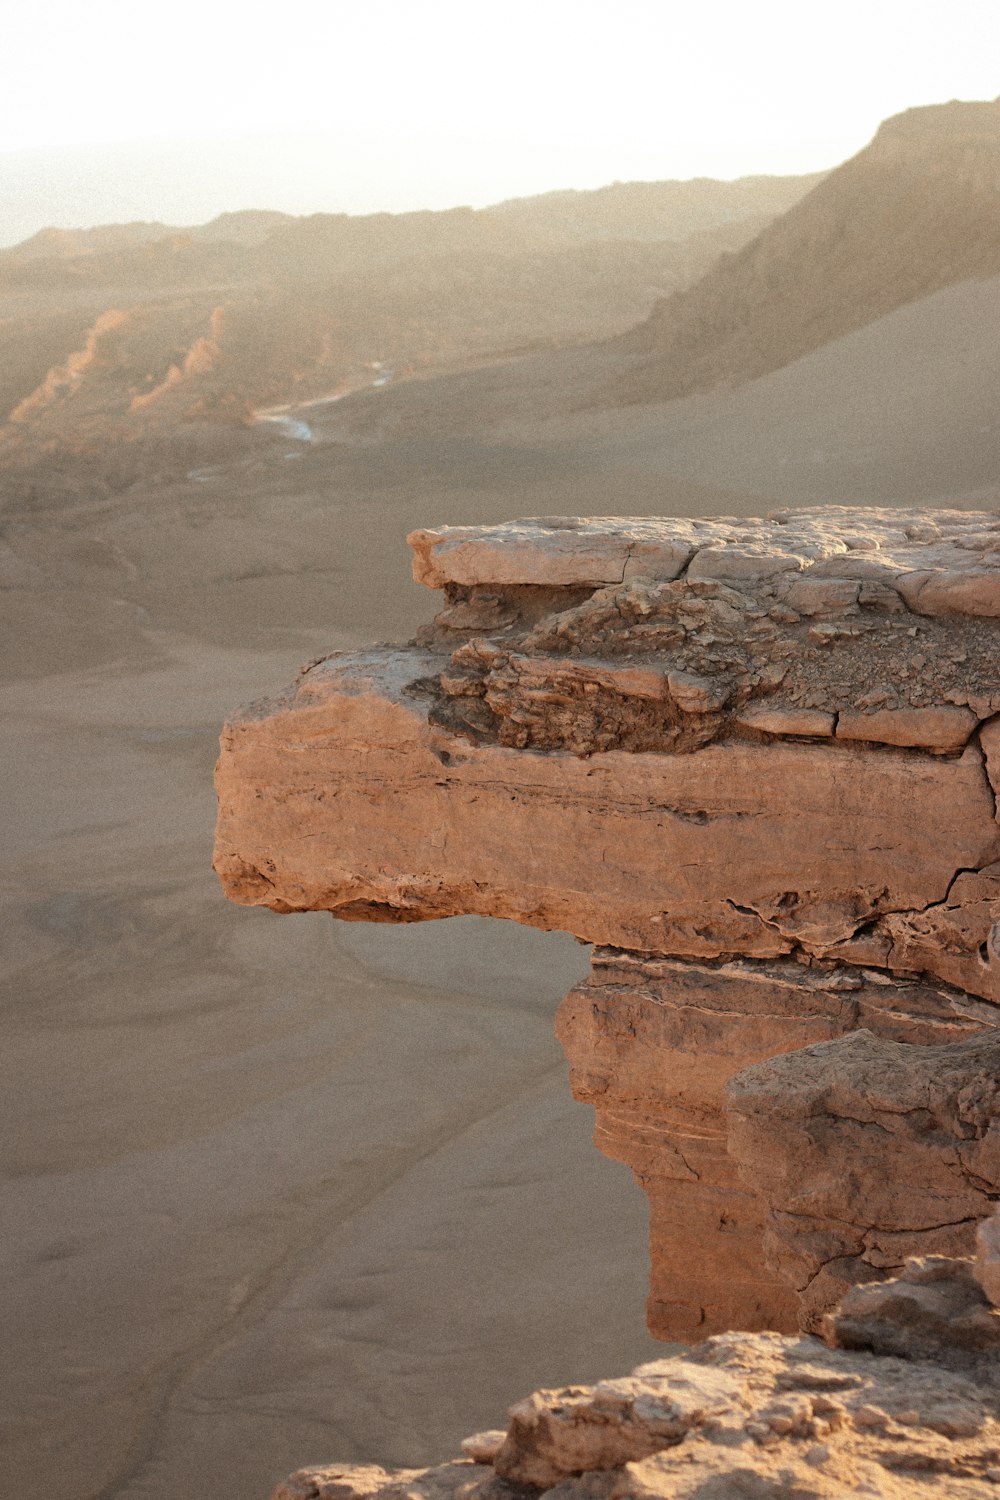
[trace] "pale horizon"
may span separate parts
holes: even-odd
[[[612,9],[590,0],[504,7],[372,0],[364,7],[305,3],[290,24],[256,24],[245,6],[178,0],[169,20],[110,0],[82,8],[53,0],[45,49],[29,16],[16,16],[7,41],[8,87],[0,104],[0,244],[12,244],[47,226],[74,228],[142,219],[190,225],[241,209],[362,213],[483,206],[513,197],[632,181],[798,174],[829,169],[864,147],[883,119],[903,110],[953,99],[992,99],[1000,92],[1000,10],[989,0],[958,0],[954,5],[887,3],[872,11],[851,0],[832,17],[773,0],[750,12],[730,0],[691,15],[651,0],[626,0]]]
[[[708,179],[732,181],[747,177],[800,175],[826,171],[865,145],[874,130],[839,157],[803,160],[782,170],[767,163],[747,164],[745,170],[719,170],[655,171],[655,163],[636,159],[634,172],[567,161],[566,168],[506,170],[501,163],[480,187],[445,178],[433,186],[426,178],[421,188],[409,187],[387,158],[381,182],[372,186],[356,181],[345,166],[342,187],[326,192],[303,181],[329,138],[312,139],[289,132],[203,139],[195,138],[0,153],[0,180],[7,178],[6,210],[0,208],[0,247],[16,244],[45,228],[86,229],[116,223],[157,222],[183,227],[205,223],[225,213],[276,211],[299,216],[324,213],[357,215],[486,208],[514,199],[568,191],[592,191],[617,184]],[[17,218],[18,230],[3,225],[19,197],[34,197],[40,185],[49,189],[49,200],[65,208],[60,218],[26,207]],[[300,172],[291,183],[282,162],[293,156]],[[181,184],[175,179],[179,165],[192,171]],[[105,208],[94,216],[97,203]]]

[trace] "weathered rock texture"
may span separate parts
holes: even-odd
[[[997,1188],[986,1102],[972,1127],[963,1103],[1000,1012],[1000,840],[995,793],[1000,771],[1000,516],[961,512],[867,511],[825,507],[754,520],[529,520],[491,528],[445,528],[413,534],[416,578],[444,591],[444,607],[417,643],[314,661],[279,699],[251,706],[225,728],[220,763],[216,867],[231,898],[283,912],[324,908],[345,919],[404,921],[476,912],[569,931],[596,945],[591,977],[566,999],[558,1023],[578,1096],[596,1105],[598,1144],[631,1165],[651,1198],[651,1331],[688,1340],[719,1329],[813,1326],[849,1279],[890,1276],[916,1248],[968,1253]],[[822,1072],[829,1054],[869,1108],[851,1121]],[[898,1110],[873,1094],[884,1074],[900,1090]],[[918,1202],[930,1179],[942,1184],[933,1212]],[[729,1125],[723,1109],[727,1081],[756,1064],[733,1088]],[[837,1141],[837,1168],[824,1169],[827,1135]],[[857,1045],[883,1049],[867,1073]],[[912,1124],[907,1146],[887,1116]],[[935,1104],[912,1101],[939,1079]]]
[[[976,1221],[992,1210],[976,1166],[1000,1185],[1000,1157],[987,1169],[979,1144],[995,1152],[992,1141],[962,1143],[974,1148],[966,1176],[957,1167],[955,1134],[929,1133],[916,1079],[937,1083],[942,1109],[983,1118],[982,1092],[971,1099],[968,1080],[984,1081],[987,1054],[1000,1064],[1000,1039],[963,1011],[962,997],[930,985],[839,965],[808,965],[789,957],[708,964],[595,950],[590,977],[567,997],[558,1015],[557,1030],[570,1061],[573,1091],[597,1109],[596,1143],[609,1155],[629,1163],[650,1197],[653,1256],[649,1310],[650,1327],[687,1340],[724,1327],[791,1328],[796,1324],[796,1292],[804,1308],[824,1310],[847,1284],[900,1264],[907,1254],[971,1252]],[[831,1091],[829,1073],[813,1062],[808,1085],[801,1077],[803,1059],[833,1058],[865,1038],[877,1049],[882,1072],[858,1080],[852,1096]],[[909,1129],[907,1158],[895,1137],[871,1141],[855,1117],[882,1105],[891,1125]],[[727,1081],[744,1063],[772,1059],[737,1075],[729,1092],[744,1112],[757,1105],[753,1119],[725,1120],[722,1105]],[[900,1059],[898,1088],[888,1103],[876,1093],[887,1056]],[[817,1281],[821,1250],[830,1261],[866,1254],[863,1267],[851,1259],[835,1282]],[[815,1250],[794,1260],[786,1245],[790,1222]],[[932,1235],[899,1233],[918,1225],[950,1225]],[[929,1189],[935,1177],[948,1184],[936,1196]],[[818,1223],[822,1191],[829,1222]]]
[[[1000,1033],[991,1030],[945,1045],[911,1045],[874,1026],[749,1067],[730,1081],[728,1149],[744,1178],[768,1206],[766,1239],[770,1261],[800,1293],[806,1326],[819,1327],[824,1310],[850,1286],[884,1274],[907,1256],[971,1254],[978,1225],[1000,1199]]]
[[[906,1500],[925,1493],[955,1500],[983,1500],[996,1494],[1000,1473],[1000,1317],[979,1286],[984,1264],[993,1264],[988,1250],[978,1268],[967,1260],[935,1258],[910,1261],[899,1279],[854,1289],[823,1327],[824,1338],[732,1333],[716,1336],[681,1355],[643,1365],[630,1376],[595,1385],[540,1391],[511,1407],[507,1429],[478,1434],[464,1443],[465,1458],[424,1471],[333,1466],[299,1471],[276,1490],[273,1500],[520,1500],[540,1492],[562,1500],[839,1500],[851,1494]]]

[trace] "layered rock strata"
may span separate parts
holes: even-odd
[[[905,1500],[924,1493],[959,1500],[990,1500],[1000,1485],[1000,1315],[982,1289],[997,1267],[993,1242],[984,1245],[980,1263],[935,1257],[910,1261],[899,1279],[854,1289],[823,1327],[824,1338],[735,1333],[715,1336],[684,1354],[646,1364],[624,1378],[537,1392],[511,1407],[507,1426],[466,1439],[463,1458],[430,1469],[387,1471],[377,1467],[332,1466],[301,1470],[278,1488],[272,1500],[517,1500],[543,1494],[555,1500],[838,1500],[850,1494]]]
[[[649,1196],[652,1250],[649,1327],[691,1341],[707,1328],[792,1328],[805,1316],[808,1328],[849,1284],[901,1264],[907,1254],[965,1253],[979,1218],[992,1211],[985,1179],[1000,1183],[992,1130],[984,1142],[959,1142],[959,1130],[928,1130],[929,1112],[914,1104],[921,1081],[939,1076],[939,1101],[944,1112],[982,1119],[982,1086],[973,1102],[969,1082],[984,1080],[988,1057],[1000,1064],[1000,1036],[964,1010],[962,997],[928,984],[843,965],[807,964],[790,957],[708,963],[642,956],[597,948],[589,977],[565,999],[558,1014],[557,1032],[569,1059],[573,1092],[596,1109],[595,1141],[605,1153],[630,1165]],[[867,1039],[880,1060],[900,1058],[892,1101],[878,1092],[877,1066],[848,1094],[830,1087],[833,1069],[816,1063]],[[866,1107],[870,1119],[886,1118],[905,1138],[866,1131],[861,1122]],[[955,1148],[972,1147],[967,1173],[959,1171]]]
[[[861,1027],[894,1057],[953,1048],[961,1068],[1000,1014],[1000,838],[994,789],[1000,778],[1000,516],[961,512],[867,511],[825,507],[752,520],[530,520],[492,528],[443,528],[413,535],[416,578],[444,592],[444,606],[416,643],[314,661],[280,698],[251,706],[226,725],[219,768],[216,867],[231,898],[282,912],[324,908],[345,919],[405,921],[476,912],[569,931],[595,946],[592,974],[564,1003],[558,1023],[577,1094],[597,1107],[599,1145],[630,1164],[651,1197],[651,1331],[685,1340],[727,1327],[793,1329],[799,1316],[815,1321],[844,1282],[816,1271],[840,1258],[876,1278],[898,1271],[921,1226],[877,1215],[833,1254],[788,1249],[795,1155],[772,1146],[783,1120],[762,1108],[725,1121],[724,1088],[735,1073],[791,1052],[843,1045]],[[860,1181],[884,1170],[883,1138],[873,1132],[846,1146]],[[987,1177],[971,1212],[965,1198],[947,1249],[966,1253],[994,1182]]]

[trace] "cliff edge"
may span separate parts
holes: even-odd
[[[536,518],[489,528],[443,528],[413,534],[415,577],[443,594],[443,608],[415,642],[313,661],[278,699],[251,705],[226,725],[219,764],[216,868],[231,899],[281,912],[324,909],[345,920],[406,921],[475,912],[568,931],[594,946],[591,975],[564,1000],[557,1021],[576,1096],[595,1105],[599,1147],[632,1167],[651,1204],[650,1330],[658,1337],[691,1341],[726,1329],[814,1330],[850,1284],[892,1278],[911,1256],[966,1256],[1000,1192],[1000,1130],[994,1085],[1000,993],[1000,838],[995,799],[1000,772],[1000,517],[994,514],[822,507],[751,519]]]

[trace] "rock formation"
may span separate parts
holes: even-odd
[[[324,908],[345,919],[405,921],[476,912],[569,931],[595,946],[591,976],[566,998],[557,1020],[577,1096],[595,1104],[598,1145],[633,1168],[651,1202],[651,1332],[689,1340],[718,1330],[815,1328],[849,1282],[890,1278],[915,1251],[967,1255],[1000,1187],[990,1076],[1000,995],[1000,839],[994,790],[1000,778],[1000,516],[961,512],[867,511],[833,507],[780,513],[763,520],[552,519],[414,533],[415,577],[444,593],[444,607],[415,643],[314,661],[281,697],[246,709],[226,726],[219,765],[216,869],[233,900],[282,912]]]
[[[977,1220],[991,1211],[987,1182],[1000,1197],[1000,1159],[988,1165],[981,1150],[964,1176],[955,1160],[956,1134],[927,1131],[927,1110],[905,1113],[916,1093],[912,1072],[901,1077],[894,1101],[868,1099],[906,1138],[869,1132],[859,1122],[866,1078],[850,1097],[833,1091],[832,1067],[820,1063],[866,1040],[884,1065],[885,1054],[898,1055],[926,1080],[943,1065],[956,1088],[984,1073],[981,1036],[962,1043],[980,1024],[953,1009],[955,997],[927,984],[840,965],[805,964],[793,958],[709,964],[596,950],[589,978],[565,999],[557,1031],[570,1060],[573,1091],[597,1109],[596,1143],[609,1155],[628,1163],[650,1196],[652,1255],[649,1324],[656,1335],[692,1340],[707,1329],[811,1327],[848,1284],[895,1267],[915,1253],[963,1253],[971,1248]],[[1000,1038],[985,1032],[985,1046],[1000,1061]],[[769,1060],[731,1076],[749,1060],[762,1057]],[[728,1079],[728,1118],[722,1110]]]
[[[993,1030],[941,1045],[913,1045],[872,1027],[755,1065],[729,1081],[727,1148],[746,1181],[766,1205],[768,1258],[800,1292],[804,1325],[818,1329],[825,1309],[849,1286],[876,1277],[908,1256],[961,1254],[972,1247],[977,1226],[1000,1199],[1000,1034]]]
[[[982,1290],[997,1272],[997,1219],[992,1219],[977,1262],[939,1257],[910,1260],[899,1278],[848,1292],[840,1310],[825,1320],[824,1339],[767,1334],[721,1334],[680,1355],[646,1364],[624,1378],[536,1393],[511,1407],[508,1426],[466,1439],[463,1458],[424,1471],[335,1466],[301,1470],[278,1488],[272,1500],[517,1500],[543,1492],[561,1500],[838,1500],[850,1494],[905,1500],[926,1492],[956,1500],[987,1500],[1000,1486],[1000,1315]]]

